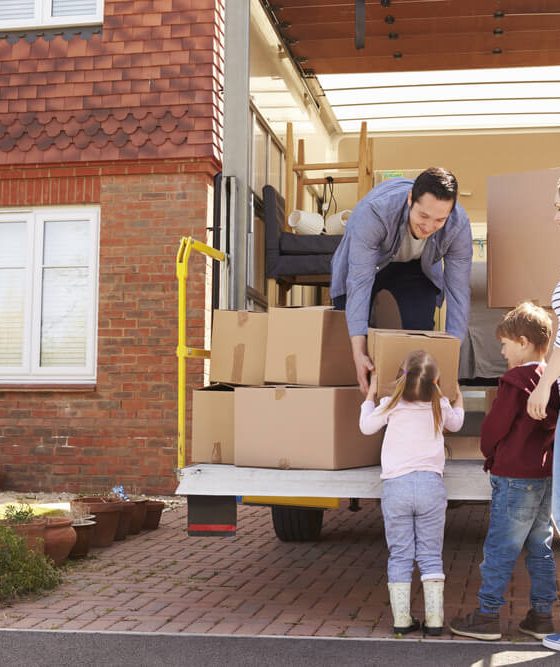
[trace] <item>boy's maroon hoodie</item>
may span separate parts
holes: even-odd
[[[481,426],[481,450],[486,459],[484,469],[498,476],[521,478],[540,478],[552,476],[552,448],[555,428],[560,406],[558,385],[555,381],[551,389],[551,395],[547,408],[547,417],[543,420],[534,420],[527,413],[527,401],[530,394],[536,386],[544,370],[544,365],[536,363],[516,367],[509,370],[500,378],[497,395]]]

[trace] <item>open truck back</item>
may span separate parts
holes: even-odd
[[[221,264],[222,273],[228,269],[227,254],[186,237],[181,242],[177,257],[177,276],[179,283],[179,343],[177,351],[179,367],[178,454],[178,485],[176,493],[188,497],[188,531],[190,535],[234,535],[237,529],[237,503],[256,504],[270,506],[274,529],[279,539],[287,541],[319,539],[325,509],[337,509],[347,500],[349,510],[359,509],[359,499],[379,499],[381,495],[380,465],[338,470],[279,469],[239,466],[214,463],[186,465],[186,401],[188,360],[192,358],[209,358],[210,351],[188,347],[186,337],[188,328],[186,302],[188,274],[188,262],[191,251],[201,252]],[[488,500],[491,494],[489,482],[480,460],[449,460],[446,465],[444,477],[449,500]],[[480,421],[475,418],[473,422],[475,432]]]

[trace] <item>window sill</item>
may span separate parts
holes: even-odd
[[[54,384],[50,385],[46,384],[31,384],[0,384],[0,394],[8,392],[13,393],[18,392],[22,392],[77,393],[92,393],[96,391],[96,384]]]

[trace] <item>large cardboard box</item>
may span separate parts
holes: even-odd
[[[450,460],[479,460],[483,461],[484,457],[480,450],[480,438],[475,436],[459,436],[451,434],[445,434],[444,438],[446,451],[446,458]]]
[[[213,321],[210,366],[210,381],[227,383],[237,385],[256,385],[263,384],[264,378],[265,355],[268,323],[268,314],[248,311],[238,311],[216,310],[213,317]]]
[[[234,464],[234,392],[233,387],[221,384],[216,384],[193,391],[192,426],[192,446],[191,457],[193,463],[203,463]]]
[[[434,357],[440,370],[440,387],[443,394],[453,400],[456,394],[460,346],[460,340],[445,333],[433,331],[390,330],[378,329],[369,329],[367,341],[368,354],[373,361],[378,378],[378,398],[393,394],[396,379],[402,364],[409,353],[415,350],[423,349]]]
[[[328,307],[289,307],[287,308],[270,308],[269,313],[269,321],[266,351],[265,381],[278,384],[293,384],[319,386],[340,386],[356,384],[356,374],[344,311],[334,311]]]
[[[560,175],[560,168],[528,172],[497,175],[488,178],[488,207],[487,230],[488,258],[488,306],[493,307],[512,307],[524,300],[533,300],[545,307],[550,305],[551,294],[560,277],[558,261],[559,236],[558,225],[554,223],[556,185]]]
[[[371,436],[363,436],[358,427],[361,403],[363,399],[358,387],[303,387],[270,386],[254,388],[235,388],[235,448],[234,459],[236,465],[287,469],[291,468],[332,470],[380,464],[382,433]]]

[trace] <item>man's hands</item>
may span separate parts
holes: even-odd
[[[369,387],[367,392],[366,399],[375,403],[377,395],[378,387],[378,378],[376,373],[373,370],[370,375],[370,380]]]
[[[368,390],[370,386],[370,373],[374,370],[374,366],[366,351],[366,336],[352,336],[351,341],[354,361],[356,369],[357,380],[361,391],[364,396],[368,395]]]

